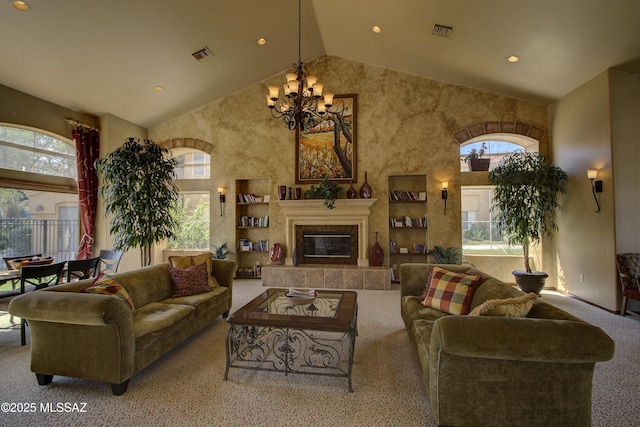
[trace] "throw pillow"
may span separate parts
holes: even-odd
[[[200,255],[190,256],[170,256],[168,259],[170,266],[176,268],[185,268],[205,263],[207,267],[207,271],[209,284],[210,289],[220,286],[216,279],[212,275],[212,252],[207,252]]]
[[[496,299],[488,300],[474,308],[469,314],[471,316],[492,316],[515,317],[526,317],[533,306],[535,300],[539,297],[534,293],[529,293],[520,297],[504,299]]]
[[[422,304],[450,314],[468,314],[472,298],[475,291],[483,279],[482,276],[457,273],[437,267],[433,267],[428,294],[423,301]]]
[[[433,273],[434,266],[431,266],[427,275],[425,283],[425,287],[422,294],[421,294],[420,298],[423,302],[426,297],[427,297],[429,290]]]
[[[173,287],[173,291],[172,298],[174,298],[202,293],[210,291],[207,275],[207,271],[206,264],[202,263],[191,267],[183,268],[185,269],[170,267],[169,270]]]
[[[111,277],[107,275],[99,275],[92,283],[89,287],[82,290],[79,292],[86,293],[91,293],[107,295],[111,295],[121,299],[128,304],[134,314],[135,314],[135,308],[132,299],[126,290],[116,281]]]

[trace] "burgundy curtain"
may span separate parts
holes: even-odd
[[[73,133],[73,138],[76,144],[77,171],[78,179],[78,190],[81,219],[81,225],[83,233],[78,250],[77,259],[87,259],[92,257],[94,240],[93,236],[97,205],[98,193],[98,176],[94,164],[99,156],[99,132],[93,129],[89,130],[81,126],[75,126]]]

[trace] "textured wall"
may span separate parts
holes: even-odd
[[[374,197],[379,199],[372,208],[369,241],[374,242],[373,232],[380,231],[380,242],[387,253],[388,232],[387,175],[426,174],[428,184],[429,246],[440,245],[445,247],[461,245],[459,146],[454,137],[457,132],[476,123],[497,121],[523,122],[542,130],[541,152],[548,148],[547,107],[540,105],[334,57],[324,56],[308,64],[310,74],[316,75],[329,91],[339,94],[358,94],[357,126],[357,161],[358,189],[367,170]],[[271,181],[271,196],[276,198],[276,185],[295,186],[295,133],[289,131],[277,120],[272,119],[265,105],[266,86],[270,84],[281,84],[285,74],[278,74],[226,97],[150,129],[150,138],[159,143],[174,138],[195,138],[210,142],[215,148],[211,157],[212,191],[215,195],[217,185],[224,185],[229,189],[228,201],[235,200],[234,179],[268,177]],[[235,213],[231,202],[224,217],[212,215],[212,242],[235,242]],[[271,222],[270,242],[284,242],[285,230],[278,207],[272,202],[270,209]],[[447,215],[443,215],[440,183],[443,179],[449,181],[449,195]],[[464,185],[486,183],[486,174],[474,179],[465,178]]]

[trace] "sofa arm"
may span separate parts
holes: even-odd
[[[29,323],[31,339],[31,369],[38,374],[61,375],[120,384],[130,378],[135,372],[135,336],[132,310],[125,302],[112,296],[86,293],[32,291],[14,298],[9,305],[9,311],[14,315],[26,319]]]
[[[232,304],[233,286],[233,281],[236,273],[237,267],[237,262],[232,260],[220,259],[212,259],[212,274],[220,285],[229,289],[229,310]]]
[[[130,308],[124,301],[108,296],[98,294],[61,292],[48,292],[33,291],[24,294],[13,299],[9,306],[10,313],[16,316],[30,320],[72,324],[95,325],[103,325],[113,323],[120,323],[124,329],[133,328],[133,317]]]
[[[444,353],[464,357],[521,361],[570,363],[591,363],[609,360],[613,357],[615,345],[613,340],[599,328],[584,322],[531,318],[478,317],[472,316],[446,316],[435,321],[430,344],[431,354]]]

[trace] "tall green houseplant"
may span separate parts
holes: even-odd
[[[532,271],[529,261],[529,249],[531,244],[539,244],[543,239],[551,236],[557,230],[556,215],[560,207],[558,196],[566,193],[565,185],[568,178],[566,173],[558,167],[548,164],[543,153],[534,153],[516,152],[505,157],[496,168],[489,173],[489,181],[495,186],[492,210],[496,212],[496,225],[503,234],[503,238],[511,245],[521,245],[523,249],[525,271],[517,270],[513,272],[517,282],[522,290],[540,293],[548,274]],[[532,283],[533,288],[523,288],[523,283],[536,282],[541,281],[541,283]]]
[[[176,175],[174,170],[177,163],[175,159],[171,158],[168,150],[159,146],[149,139],[142,143],[136,138],[129,138],[123,145],[96,162],[96,168],[102,176],[102,183],[99,194],[105,201],[106,215],[111,214],[110,233],[115,236],[114,249],[125,251],[130,248],[140,247],[141,255],[141,266],[150,265],[152,244],[158,243],[174,235],[178,223],[172,216],[178,196],[178,190],[174,182]]]

